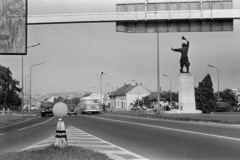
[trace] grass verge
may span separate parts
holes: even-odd
[[[94,151],[89,149],[85,149],[81,147],[70,146],[63,148],[56,147],[53,145],[50,146],[43,149],[33,150],[29,151],[15,152],[6,153],[2,155],[0,155],[0,159],[3,160],[112,160],[105,154]]]
[[[23,117],[22,115],[23,114],[19,112],[15,112],[13,113],[9,113],[11,114],[6,113],[3,115],[4,114],[0,114],[0,126],[3,125],[4,125],[20,121],[31,118],[32,117],[34,116],[32,115],[38,115],[38,113],[34,114],[36,113],[24,113]]]
[[[203,114],[150,114],[144,111],[116,111],[114,112],[109,112],[106,114],[113,114],[126,116],[139,117],[144,118],[163,119],[170,120],[189,121],[196,121],[211,122],[229,124],[240,124],[240,114],[239,112],[235,113],[225,113]]]

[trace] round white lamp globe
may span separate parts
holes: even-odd
[[[55,104],[53,108],[53,113],[56,117],[61,118],[65,117],[67,115],[68,111],[68,107],[65,103],[61,102],[59,102]]]

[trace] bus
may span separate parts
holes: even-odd
[[[95,113],[101,113],[102,111],[100,99],[98,97],[90,96],[88,97],[82,97],[80,100],[79,105],[78,103],[78,108],[81,114],[86,113],[90,114]]]

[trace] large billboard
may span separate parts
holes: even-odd
[[[0,55],[26,55],[27,53],[27,0],[0,0]]]
[[[232,0],[205,0],[199,1],[201,0],[194,0],[196,1],[166,2],[162,2],[148,3],[145,8],[145,3],[137,3],[117,4],[116,7],[117,12],[152,12],[156,14],[169,14],[169,20],[148,20],[146,16],[146,21],[125,21],[116,23],[116,31],[120,32],[137,33],[146,33],[167,32],[205,32],[228,31],[233,31],[233,19],[215,19],[209,18],[195,19],[191,19],[191,14],[195,14],[197,13],[201,14],[202,11],[209,11],[211,15],[211,10],[218,10],[233,9]],[[178,12],[185,12],[189,15],[189,19],[177,20],[171,19],[171,13],[176,13]]]

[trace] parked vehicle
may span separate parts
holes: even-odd
[[[68,105],[68,115],[77,115],[77,110],[75,106],[73,105],[69,106],[71,105]]]
[[[134,106],[130,109],[133,110],[139,110],[141,108],[138,106]]]
[[[78,105],[78,109],[79,109],[81,114],[84,113],[90,113],[88,114],[94,113],[98,113],[102,112],[102,109],[100,104],[101,104],[99,99],[97,97],[93,97],[89,96],[91,97],[85,97],[81,98],[79,103]]]
[[[215,108],[216,111],[219,112],[229,112],[234,110],[234,108],[235,107],[231,106],[230,102],[217,102]]]
[[[52,114],[53,116],[53,109],[54,103],[46,101],[44,102],[42,102],[41,107],[42,111],[41,112],[41,117],[45,117],[46,114]]]

